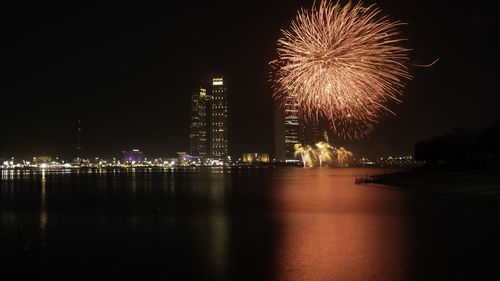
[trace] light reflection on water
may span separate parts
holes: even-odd
[[[437,280],[446,279],[449,265],[439,263],[447,259],[444,234],[446,225],[429,223],[433,217],[417,215],[411,210],[417,203],[413,194],[401,191],[354,184],[355,177],[382,172],[368,169],[285,168],[251,169],[187,169],[82,171],[64,170],[3,171],[0,189],[0,249],[4,249],[1,262],[18,274],[22,272],[29,276],[62,277],[78,272],[84,267],[89,270],[81,273],[81,278],[92,278],[98,271],[103,277],[118,278],[127,277],[188,280],[428,280],[429,275]],[[20,228],[31,235],[31,242],[18,232]],[[29,243],[31,252],[27,255],[19,250]],[[423,233],[432,233],[432,239],[420,240]],[[27,265],[35,270],[24,271]]]
[[[403,194],[384,190],[370,189],[365,186],[357,186],[353,184],[353,176],[360,176],[359,171],[347,170],[310,169],[294,171],[293,179],[285,183],[278,189],[276,199],[280,208],[281,219],[285,225],[285,234],[278,255],[283,260],[279,270],[283,273],[280,280],[391,280],[395,276],[403,276],[408,270],[409,243],[408,236],[408,224],[405,210]]]

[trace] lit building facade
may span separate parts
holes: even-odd
[[[282,161],[295,159],[294,154],[296,144],[309,145],[313,146],[320,141],[325,141],[329,140],[325,136],[325,132],[319,120],[310,120],[306,121],[305,118],[293,96],[288,96],[281,105],[277,102],[275,105],[275,155],[277,160]]]
[[[262,163],[268,163],[270,160],[269,154],[267,153],[243,153],[242,156],[242,162],[245,163],[253,163],[257,162]]]
[[[213,78],[211,87],[210,98],[210,147],[209,151],[211,156],[219,158],[228,156],[228,94],[227,89],[224,84],[223,78]]]
[[[200,90],[192,95],[191,102],[191,108],[190,131],[190,155],[203,156],[207,155],[208,126],[207,125],[207,109],[209,98],[209,96],[207,96],[206,89],[200,88]]]
[[[306,122],[306,121],[301,118],[302,128],[302,144],[306,144],[313,145],[321,141],[328,141],[325,137],[324,133],[321,129],[319,121],[315,120],[310,120]]]
[[[294,145],[302,142],[302,124],[300,116],[299,109],[297,102],[294,99],[292,95],[286,98],[284,105],[285,117],[284,135],[285,147],[285,159],[294,159]]]
[[[134,149],[131,151],[123,151],[124,162],[127,163],[132,163],[132,164],[136,163],[140,163],[143,161],[144,157],[143,153],[138,149]]]

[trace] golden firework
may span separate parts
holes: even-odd
[[[329,120],[337,135],[347,138],[360,138],[369,134],[380,116],[390,111],[387,106],[388,101],[398,99],[404,86],[404,80],[411,78],[406,66],[409,50],[399,45],[404,40],[397,29],[403,23],[390,21],[386,16],[381,16],[379,9],[374,6],[363,7],[361,3],[353,4],[349,1],[346,5],[334,4],[327,0],[322,0],[318,7],[315,6],[309,11],[302,8],[288,30],[282,30],[283,37],[278,40],[278,59],[271,62],[273,69],[271,78],[275,86],[274,98],[282,101],[292,98],[299,107],[306,121],[324,118]]]

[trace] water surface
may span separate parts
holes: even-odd
[[[379,186],[354,184],[355,177],[384,171],[369,169],[285,168],[245,169],[188,168],[175,170],[27,171],[2,171],[0,195],[0,248],[4,275],[53,279],[87,279],[128,278],[178,280],[436,280],[479,279],[493,271],[498,264],[499,215],[488,210],[466,210],[448,205],[446,200]]]

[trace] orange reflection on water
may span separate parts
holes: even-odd
[[[290,180],[280,187],[275,196],[276,203],[280,206],[280,220],[284,225],[284,237],[278,253],[279,267],[278,272],[280,280],[398,280],[408,272],[408,230],[404,205],[404,195],[400,192],[384,189],[354,185],[354,179],[358,170],[354,169],[299,169],[291,171]]]

